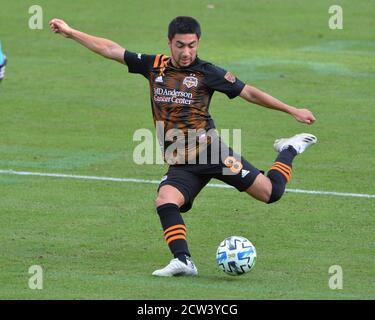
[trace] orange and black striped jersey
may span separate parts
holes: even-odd
[[[125,50],[124,59],[130,73],[137,73],[142,75],[149,80],[151,102],[153,117],[155,124],[163,123],[165,138],[170,129],[178,129],[182,131],[187,140],[188,130],[209,130],[215,128],[214,122],[209,113],[209,107],[212,96],[215,91],[223,92],[230,98],[234,98],[240,94],[245,85],[244,83],[225,70],[210,63],[197,58],[190,66],[182,68],[175,68],[171,63],[171,59],[163,54],[153,55],[135,53]],[[164,147],[168,145],[167,138],[163,141]]]

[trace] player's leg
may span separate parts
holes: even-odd
[[[316,137],[310,134],[302,133],[289,138],[276,140],[274,146],[275,150],[279,152],[278,156],[268,172],[266,177],[262,175],[258,175],[254,183],[245,191],[253,197],[261,201],[268,203],[272,203],[277,201],[281,198],[285,191],[286,185],[290,180],[292,175],[292,163],[296,155],[302,152],[317,141]]]
[[[174,204],[180,207],[185,203],[185,200],[183,194],[175,187],[171,185],[163,185],[159,190],[157,197],[155,200],[155,206],[157,207],[170,203]]]
[[[160,185],[155,203],[164,233],[164,237],[170,250],[174,257],[168,265],[164,268],[153,272],[153,275],[160,276],[193,275],[197,275],[197,270],[191,259],[191,255],[189,251],[186,236],[187,233],[186,226],[182,217],[181,212],[187,212],[191,207],[195,197],[208,182],[208,180],[200,177],[188,171],[182,170],[176,170],[170,169],[165,177],[165,179]]]
[[[220,144],[220,151],[219,164],[215,166],[215,174],[213,177],[226,183],[234,187],[240,192],[244,192],[246,191],[257,182],[259,186],[259,180],[262,175],[260,170],[255,167],[242,157],[234,152],[231,148],[221,141]],[[261,188],[259,187],[252,192],[254,197],[260,200],[263,198],[267,197],[266,187]],[[265,186],[267,181],[262,180]]]
[[[254,198],[260,201],[267,203],[269,200],[271,196],[273,186],[271,180],[267,177],[262,174],[259,174],[256,178],[252,185],[247,189],[246,188],[246,192]]]
[[[186,239],[186,226],[180,212],[180,207],[185,203],[185,199],[182,193],[175,187],[171,185],[164,185],[160,187],[155,203],[156,208],[164,233],[164,237],[174,257],[187,264],[186,256],[190,256]]]
[[[278,201],[282,196],[284,194],[287,182],[289,182],[291,178],[292,170],[292,162],[297,153],[291,146],[289,148],[281,151],[273,164],[267,174],[267,176],[261,175],[263,174],[258,175],[254,182],[246,191],[250,195],[256,199],[266,203],[272,203]]]

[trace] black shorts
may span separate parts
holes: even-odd
[[[221,143],[223,145],[230,151],[227,157],[218,157],[217,161],[211,161],[210,154],[208,157],[208,164],[186,164],[170,165],[168,171],[163,177],[159,186],[158,192],[161,186],[168,185],[174,186],[176,188],[183,194],[185,202],[180,209],[182,213],[190,210],[193,204],[195,198],[206,184],[213,178],[220,180],[234,187],[241,192],[247,190],[253,183],[258,175],[262,172],[253,166],[245,159],[235,154],[231,148]]]

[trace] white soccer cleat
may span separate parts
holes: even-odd
[[[317,137],[311,134],[306,133],[302,133],[300,134],[296,134],[295,136],[288,138],[277,139],[274,144],[274,147],[277,152],[280,152],[285,149],[291,146],[296,150],[297,154],[299,154],[303,152],[309,147],[317,142]]]
[[[187,265],[178,259],[179,258],[172,259],[168,265],[162,269],[157,270],[152,273],[152,275],[157,276],[165,277],[178,276],[194,276],[198,274],[198,271],[191,259],[187,256]]]

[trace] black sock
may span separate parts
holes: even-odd
[[[296,150],[290,146],[287,148],[280,152],[274,163],[268,172],[267,176],[271,180],[272,186],[272,192],[271,197],[268,203],[272,203],[275,202],[281,198],[285,191],[286,183],[289,182],[292,176],[292,163],[294,158],[297,154]]]
[[[157,207],[157,211],[164,231],[164,237],[174,257],[187,264],[186,255],[190,256],[186,239],[186,227],[180,213],[179,207],[175,204],[171,203],[167,203]]]
[[[291,146],[289,146],[289,147],[281,151],[275,161],[276,162],[280,162],[291,167],[292,167],[292,164],[293,160],[297,154],[297,151]]]

